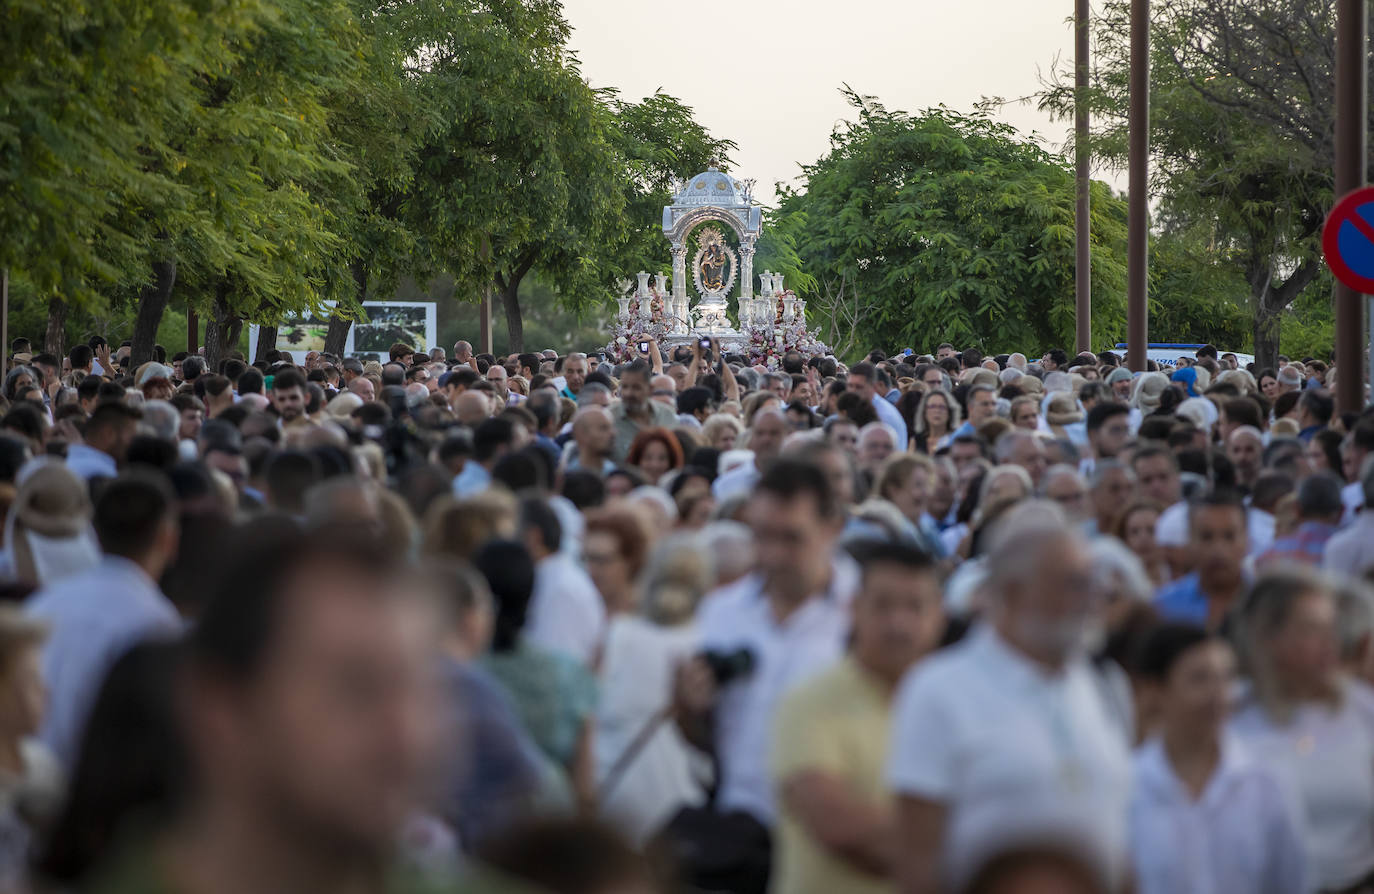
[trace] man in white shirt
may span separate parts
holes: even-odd
[[[783,413],[775,409],[758,411],[747,434],[747,445],[753,453],[753,461],[734,468],[721,474],[712,485],[713,496],[719,501],[748,492],[760,479],[767,465],[778,455],[789,430]]]
[[[545,499],[527,497],[520,504],[520,535],[535,562],[535,580],[525,632],[529,642],[563,654],[590,667],[599,655],[605,633],[606,613],[604,602],[590,578],[574,558],[561,550],[563,533],[557,514]]]
[[[88,482],[94,478],[111,478],[115,476],[137,431],[138,421],[143,417],[140,410],[118,401],[111,401],[97,406],[85,426],[82,443],[68,446],[67,467],[79,477]]]
[[[97,567],[64,578],[34,594],[25,604],[26,613],[49,624],[52,630],[40,656],[43,675],[50,699],[39,736],[69,770],[74,765],[87,713],[108,670],[128,648],[148,638],[177,636],[182,627],[176,611],[155,583],[177,553],[178,529],[174,499],[161,478],[134,474],[115,479],[104,490],[95,507],[93,524],[106,557]]]
[[[1364,500],[1364,509],[1357,515],[1352,523],[1334,534],[1326,544],[1322,565],[1325,570],[1360,578],[1374,570],[1374,522],[1374,455],[1365,458],[1358,483]]]
[[[835,553],[844,515],[826,472],[816,463],[785,457],[774,462],[762,476],[747,507],[756,547],[755,572],[705,597],[697,616],[703,651],[719,656],[750,656],[735,662],[746,666],[732,678],[721,680],[701,657],[683,666],[676,685],[680,724],[688,740],[713,750],[719,762],[720,782],[715,808],[723,815],[745,815],[756,827],[770,828],[777,814],[768,763],[775,712],[781,701],[796,685],[833,665],[843,655],[849,630],[848,606],[859,584],[858,568],[852,560]],[[768,854],[761,854],[765,875]]]
[[[907,426],[900,413],[894,405],[878,392],[878,370],[872,363],[862,362],[850,368],[846,382],[846,389],[872,404],[881,422],[889,428],[896,444],[906,445],[908,437]]]
[[[1125,821],[1129,792],[1128,719],[1108,698],[1101,678],[1086,657],[1100,623],[1100,597],[1083,537],[1054,505],[1034,500],[1013,509],[994,531],[984,588],[990,614],[962,643],[921,663],[909,674],[897,696],[887,777],[898,798],[899,854],[898,878],[902,894],[927,894],[960,887],[981,864],[1002,849],[1049,837],[1071,845],[1114,876],[1125,871]]]

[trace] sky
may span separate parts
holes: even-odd
[[[983,97],[1005,98],[998,117],[1027,135],[1038,131],[1052,150],[1061,148],[1073,123],[1056,121],[1019,98],[1033,96],[1056,63],[1072,65],[1072,0],[735,0],[725,3],[681,3],[658,0],[563,0],[566,17],[574,29],[571,46],[581,61],[583,73],[594,87],[616,87],[624,99],[637,100],[661,88],[694,108],[696,118],[715,135],[736,141],[733,174],[758,180],[754,198],[771,205],[776,181],[792,182],[800,174],[799,163],[814,161],[828,151],[828,137],[837,123],[852,116],[839,88],[846,83],[860,94],[873,95],[888,108],[913,112],[940,104],[965,112]]]

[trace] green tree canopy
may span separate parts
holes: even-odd
[[[838,292],[854,309],[832,321],[831,337],[862,346],[927,346],[945,339],[987,351],[1032,350],[1071,343],[1074,327],[1074,179],[1064,160],[1027,141],[982,110],[966,116],[942,107],[916,115],[888,110],[872,99],[846,91],[857,117],[832,133],[830,153],[804,170],[805,186],[784,192],[776,224],[793,244],[805,270],[816,278],[816,310],[825,317]],[[1124,204],[1101,183],[1093,184],[1093,341],[1106,344],[1124,331]]]

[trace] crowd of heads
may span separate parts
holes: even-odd
[[[0,699],[0,762],[17,783],[0,857],[7,880],[81,890],[107,875],[130,846],[168,855],[158,868],[189,891],[225,876],[259,889],[301,873],[322,890],[351,886],[398,862],[456,876],[461,865],[568,894],[663,891],[708,884],[692,810],[740,823],[706,849],[764,838],[717,881],[720,890],[810,892],[799,848],[902,891],[1109,892],[1132,871],[1064,837],[1008,834],[965,848],[961,794],[920,788],[935,749],[903,712],[936,724],[944,666],[974,655],[984,631],[1051,676],[1089,660],[1115,692],[1122,749],[1161,736],[1210,742],[1252,706],[1279,728],[1304,705],[1366,699],[1374,669],[1374,414],[1336,414],[1325,363],[1282,358],[1278,369],[1251,369],[1208,346],[1170,367],[1131,372],[1116,353],[984,354],[944,343],[929,354],[873,352],[857,363],[787,353],[775,368],[754,367],[714,343],[656,344],[626,365],[578,352],[479,353],[466,341],[426,352],[399,343],[380,359],[272,350],[255,359],[163,352],[140,364],[98,336],[58,357],[16,342],[0,395],[0,504],[5,510],[0,648],[9,700]],[[881,717],[892,711],[891,767],[874,792],[842,798],[844,774],[774,737],[847,722],[806,681],[846,660],[879,683]]]

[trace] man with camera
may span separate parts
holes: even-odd
[[[715,755],[718,788],[709,811],[685,811],[668,829],[688,857],[687,872],[703,887],[716,887],[737,892],[762,892],[767,888],[776,808],[768,765],[774,716],[781,701],[798,684],[834,665],[842,657],[849,630],[849,604],[858,584],[858,570],[853,561],[835,553],[845,514],[826,473],[815,463],[784,456],[764,471],[747,509],[756,547],[755,572],[706,597],[697,615],[704,654],[683,666],[678,675],[676,697],[679,725],[689,740]]]

